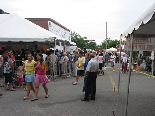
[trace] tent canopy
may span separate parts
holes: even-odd
[[[112,47],[113,48],[107,49],[106,50],[106,51],[113,52],[117,52],[117,49]]]
[[[142,39],[143,39],[155,36],[155,30],[154,32],[155,28],[155,3],[145,12],[131,25],[122,35],[122,37],[126,37],[133,33],[134,34],[134,38],[137,38],[135,37]]]
[[[0,14],[0,42],[6,42],[10,41],[15,42],[21,42],[19,41],[26,42],[45,42],[47,41],[52,42],[55,36],[56,38],[57,36],[35,24],[15,14]]]
[[[130,83],[131,73],[132,63],[133,51],[134,47],[133,42],[135,40],[143,40],[141,39],[145,40],[149,38],[151,38],[154,40],[155,38],[153,38],[151,37],[155,37],[155,3],[145,12],[144,12],[131,26],[120,36],[124,38],[127,37],[127,40],[131,40],[130,43],[131,44],[130,49],[131,50],[130,55],[129,73],[127,88],[126,105],[125,110],[125,116],[127,116],[128,105],[129,93],[130,87],[129,89]],[[151,45],[151,49],[148,49],[145,45],[146,42],[143,42],[144,45],[140,45],[140,47],[139,47],[141,51],[145,51],[145,48],[147,48],[147,50],[152,50],[152,51],[154,50],[154,46],[155,44],[151,42],[154,45]],[[119,72],[119,78],[118,85],[121,85],[120,84],[120,70]],[[119,90],[119,86],[118,86],[118,90]]]

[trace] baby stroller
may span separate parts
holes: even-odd
[[[145,69],[147,72],[151,72],[152,69],[151,66],[152,63],[151,60],[147,60],[146,63],[146,65]]]

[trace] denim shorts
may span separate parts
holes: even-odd
[[[34,83],[35,81],[35,74],[34,73],[32,74],[26,74],[25,79],[25,80],[27,83],[30,82]]]

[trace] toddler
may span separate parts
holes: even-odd
[[[24,82],[23,73],[23,67],[21,66],[19,66],[19,71],[17,75],[17,76],[19,83],[19,87],[23,88],[23,80]]]

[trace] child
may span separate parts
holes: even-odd
[[[137,71],[140,71],[141,69],[140,64],[141,63],[137,61]]]
[[[5,82],[5,90],[16,91],[13,87],[12,84],[12,78],[11,73],[12,71],[13,70],[9,69],[9,65],[10,65],[8,61],[8,56],[5,56],[4,59],[4,68]],[[10,90],[7,85],[9,82],[10,86]]]
[[[133,66],[133,70],[136,70],[137,68],[137,61],[134,61]]]
[[[23,80],[24,82],[23,73],[23,67],[21,66],[19,66],[19,71],[17,76],[19,83],[19,87],[23,88]]]

